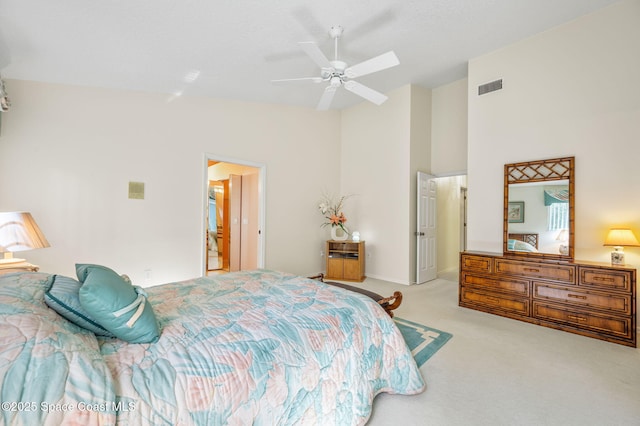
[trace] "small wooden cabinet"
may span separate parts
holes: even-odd
[[[338,241],[330,240],[326,242],[326,272],[325,279],[330,280],[354,281],[361,282],[365,280],[365,245],[364,241],[355,242],[351,241]]]
[[[460,258],[459,306],[465,307],[620,344],[636,347],[636,269],[629,267],[590,262],[524,259],[487,253],[462,252]]]

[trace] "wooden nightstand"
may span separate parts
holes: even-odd
[[[362,282],[365,278],[365,245],[364,241],[357,242],[349,241],[338,241],[330,240],[326,242],[326,279]]]
[[[5,274],[16,272],[25,272],[23,271],[32,272],[36,272],[39,270],[39,266],[31,264],[27,262],[15,262],[17,263],[0,264],[0,275]]]

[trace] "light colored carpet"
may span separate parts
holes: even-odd
[[[640,425],[640,350],[458,307],[457,283],[454,273],[451,280],[438,279],[421,285],[403,286],[369,278],[359,285],[384,295],[399,289],[404,294],[403,304],[395,311],[396,316],[450,332],[454,337],[420,368],[427,385],[426,392],[413,396],[379,394],[374,401],[373,413],[368,424],[374,426],[403,425],[439,425],[543,426]]]

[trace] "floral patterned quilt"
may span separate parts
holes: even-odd
[[[112,425],[116,423],[116,398],[112,376],[99,351],[99,344],[94,334],[71,323],[46,306],[43,299],[50,275],[39,273],[17,273],[0,276],[0,425]]]
[[[423,391],[426,385],[396,325],[377,304],[365,296],[294,275],[264,270],[257,270],[196,279],[145,288],[162,331],[159,341],[148,344],[131,344],[118,339],[96,338],[58,316],[43,304],[40,290],[29,295],[35,300],[30,312],[55,323],[61,330],[33,330],[28,336],[21,330],[26,320],[19,320],[14,330],[5,333],[5,322],[16,322],[4,291],[6,280],[0,276],[0,300],[2,327],[0,378],[3,398],[30,395],[31,399],[52,403],[67,401],[76,405],[83,400],[108,403],[108,410],[74,411],[53,415],[39,410],[37,419],[54,425],[80,414],[88,416],[77,424],[160,425],[289,425],[297,424],[363,425],[370,416],[374,397],[379,393],[415,394]],[[41,390],[52,378],[40,378],[31,369],[35,359],[45,368],[48,363],[39,359],[47,351],[53,353],[61,352],[68,365],[66,382],[63,374],[56,378],[63,383],[57,393],[49,395]],[[43,274],[24,274],[13,280],[21,289],[26,284],[36,287]],[[70,337],[81,339],[66,350]],[[5,424],[21,417],[5,416]],[[11,294],[15,298],[23,300],[28,296]],[[8,384],[8,371],[17,370],[12,376]],[[29,345],[42,346],[35,352]]]

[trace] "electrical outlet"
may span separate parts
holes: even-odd
[[[323,250],[320,251],[320,256],[323,257],[325,256],[323,255],[325,255]]]
[[[144,271],[144,277],[146,281],[149,281],[151,279],[152,275],[152,271],[151,269],[147,269],[145,270]]]

